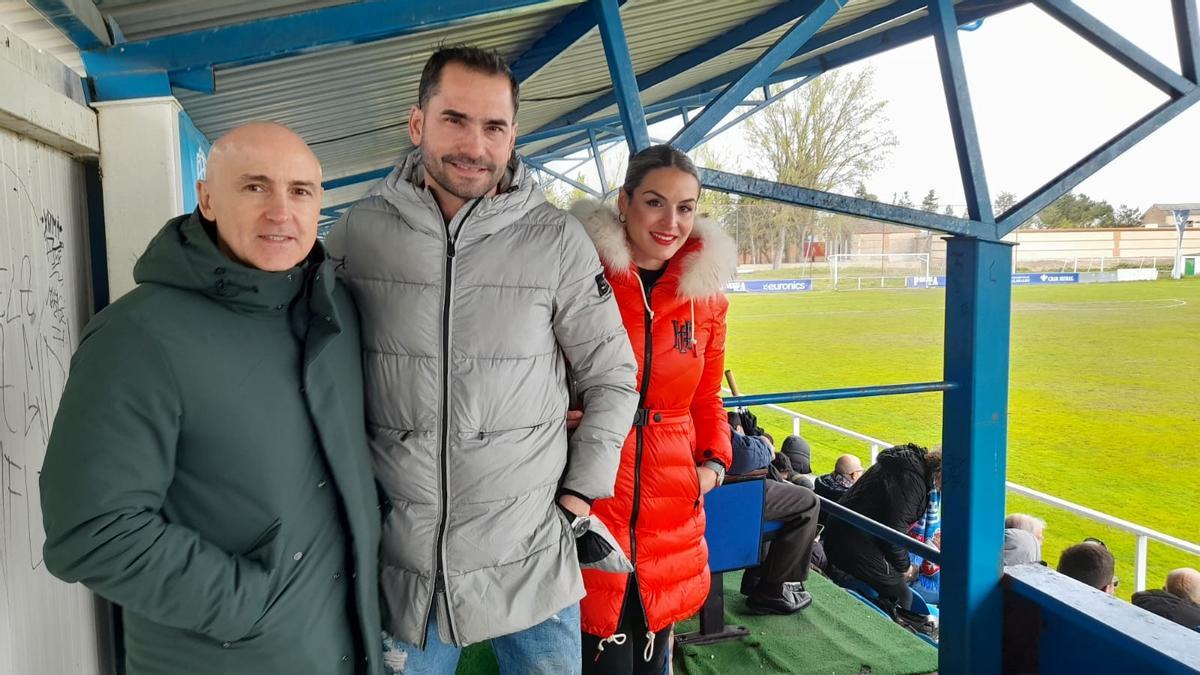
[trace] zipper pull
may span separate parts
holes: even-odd
[[[453,259],[456,253],[455,244],[455,239],[447,239],[447,258]]]
[[[436,574],[435,581],[435,593],[444,593],[445,589],[444,580],[444,574],[442,569],[438,569]]]

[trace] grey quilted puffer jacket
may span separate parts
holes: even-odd
[[[497,196],[469,201],[448,225],[424,182],[419,149],[341,219],[326,242],[362,314],[368,427],[377,477],[393,506],[384,523],[380,571],[385,628],[402,641],[422,647],[431,606],[435,605],[441,639],[463,645],[530,628],[580,599],[584,593],[572,536],[554,501],[561,488],[595,499],[612,495],[622,443],[631,426],[637,403],[636,362],[593,245],[578,220],[547,203],[523,165],[515,158]],[[564,422],[568,403],[568,364],[585,413],[581,424],[568,440]]]

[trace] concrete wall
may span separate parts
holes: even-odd
[[[24,675],[110,672],[104,607],[83,586],[63,584],[45,571],[42,559],[43,534],[38,479],[51,426],[81,332],[91,313],[86,165],[98,150],[95,114],[84,104],[78,78],[54,59],[31,48],[0,27],[0,454],[0,675]]]

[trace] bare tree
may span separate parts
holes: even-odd
[[[897,143],[895,136],[886,128],[885,101],[876,99],[873,89],[873,71],[869,68],[857,71],[834,71],[828,72],[749,119],[743,126],[751,153],[776,181],[826,191],[834,191],[855,185],[873,173]],[[770,238],[775,247],[772,263],[777,268],[782,260],[789,234],[802,227],[815,227],[819,222],[808,209],[781,209]]]

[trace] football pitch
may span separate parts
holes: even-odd
[[[1008,480],[1192,542],[1200,541],[1200,289],[1200,279],[1189,280],[1014,288],[1009,415]],[[744,394],[942,380],[944,290],[911,289],[748,295],[731,294],[726,361]],[[915,442],[929,447],[941,442],[941,394],[900,396],[795,404],[788,408],[893,443]],[[1063,548],[1088,536],[1101,538],[1116,555],[1119,595],[1128,599],[1134,585],[1135,536],[1010,493],[1007,510],[1031,513],[1048,521],[1043,558],[1053,566]],[[806,423],[800,428],[813,447],[813,470],[828,473],[836,456],[846,451],[868,458],[869,446]],[[1147,587],[1160,589],[1167,571],[1178,566],[1200,567],[1200,559],[1150,541]],[[758,407],[759,421],[778,442],[791,431],[791,417]]]

